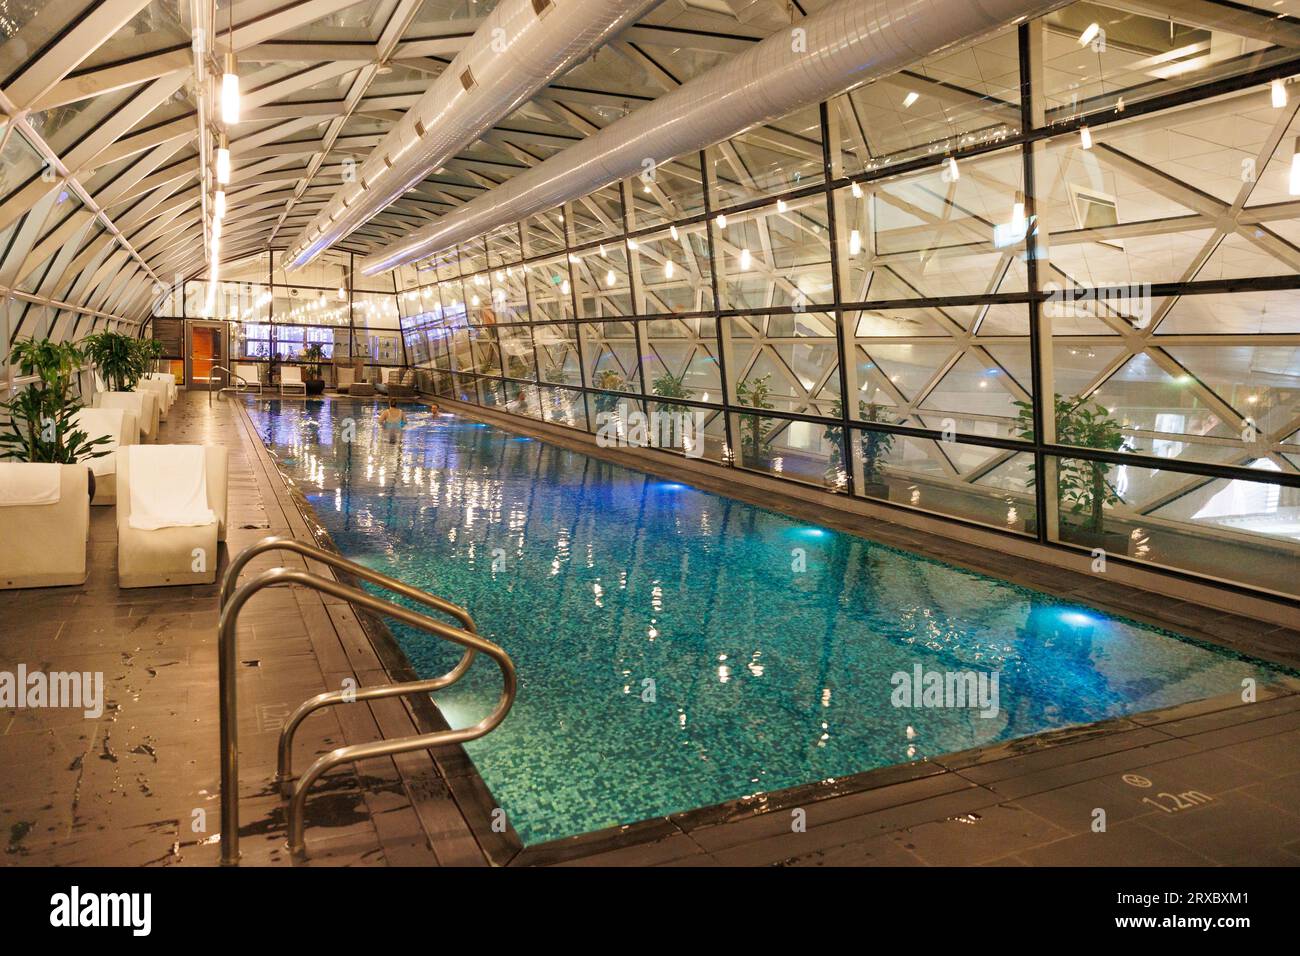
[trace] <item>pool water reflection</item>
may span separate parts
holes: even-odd
[[[408,426],[395,436],[382,434],[375,403],[331,399],[304,402],[253,401],[249,408],[262,438],[301,487],[343,554],[468,607],[483,634],[502,645],[517,664],[520,687],[515,707],[501,728],[466,749],[523,840],[532,843],[1067,726],[1237,691],[1247,676],[1266,682],[1275,671],[1157,630],[935,561],[637,472],[481,424],[407,405]],[[997,676],[998,706],[991,717],[970,706],[898,706],[898,676],[967,673]],[[470,675],[435,698],[454,727],[486,715],[499,692],[499,676],[489,662],[477,662]],[[455,662],[456,649],[399,626],[393,631],[421,675],[441,674]]]

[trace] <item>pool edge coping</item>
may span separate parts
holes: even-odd
[[[504,831],[496,831],[492,825],[493,812],[500,806],[491,796],[491,791],[461,744],[451,744],[426,749],[450,795],[487,863],[496,866],[506,865],[522,851],[524,844],[506,817]],[[343,556],[302,491],[258,435],[246,401],[240,400],[237,407],[248,439],[254,451],[280,480],[288,500],[298,512],[316,546]],[[347,602],[384,672],[394,681],[418,680],[419,676],[383,619]],[[412,695],[399,698],[417,732],[422,734],[451,729],[435,703],[428,695]],[[323,570],[344,584],[360,588],[360,580],[340,569],[322,565]],[[406,787],[413,805],[422,798],[422,792],[416,787]],[[407,777],[399,765],[397,771],[404,781]]]

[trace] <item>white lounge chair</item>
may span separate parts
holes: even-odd
[[[87,578],[87,545],[89,525],[88,467],[82,464],[70,465],[0,462],[0,589],[25,588],[82,584]]]
[[[262,391],[262,384],[260,378],[260,366],[255,363],[237,363],[233,367],[235,391],[255,391],[260,395]]]
[[[305,397],[307,393],[306,385],[302,380],[300,367],[291,365],[281,366],[280,375],[280,394],[284,396],[286,389],[293,390],[301,390],[300,394]]]
[[[99,448],[110,450],[108,455],[85,459],[86,464],[95,476],[95,491],[92,505],[113,505],[116,501],[116,477],[118,449],[138,443],[139,429],[134,413],[124,408],[84,408],[74,416],[74,427],[84,432],[89,439],[109,437],[110,443]]]
[[[188,584],[215,583],[218,566],[219,542],[225,541],[228,485],[226,448],[218,446],[176,445],[134,446],[125,449],[117,464],[118,584],[124,588]]]
[[[155,395],[158,403],[160,421],[165,421],[171,404],[168,398],[169,390],[165,382],[149,378],[141,378],[136,387],[138,391],[144,391]]]
[[[163,409],[169,409],[175,402],[178,392],[176,385],[175,376],[169,372],[152,372],[145,374],[144,380],[162,382],[166,387],[166,391]]]
[[[95,407],[104,408],[124,408],[135,413],[140,429],[141,441],[150,442],[157,440],[160,419],[158,394],[147,390],[140,390],[131,392],[100,392],[95,397]]]
[[[151,372],[146,374],[145,378],[164,382],[168,387],[167,401],[169,406],[175,402],[178,392],[175,375],[170,372]]]

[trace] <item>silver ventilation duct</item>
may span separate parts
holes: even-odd
[[[373,217],[575,64],[653,8],[660,0],[501,0],[459,54],[390,131],[286,251],[286,270],[299,268]]]
[[[734,59],[664,95],[568,149],[363,260],[362,271],[370,276],[432,254],[642,172],[648,161],[656,165],[706,147],[877,78],[886,76],[958,42],[969,42],[1004,27],[1062,6],[1068,0],[841,0],[761,42]]]

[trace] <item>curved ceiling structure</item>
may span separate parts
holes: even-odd
[[[215,138],[227,134],[232,165],[219,258],[228,263],[271,249],[287,249],[342,193],[350,172],[365,162],[488,20],[495,0],[335,0],[207,2],[200,0],[5,0],[0,5],[0,294],[7,298],[5,339],[21,331],[25,308],[52,309],[53,321],[140,321],[178,280],[204,275],[211,258]],[[371,259],[511,180],[830,5],[826,0],[665,0],[543,87],[332,248]],[[1294,19],[1261,9],[1196,0],[1115,0],[1097,9],[1137,30],[1163,16],[1248,38],[1247,43],[1297,45]],[[242,88],[242,116],[228,128],[218,123],[220,75],[227,52],[233,51]],[[947,79],[906,71],[908,81],[941,105],[980,96]]]
[[[222,57],[233,47],[242,89],[242,115],[228,136],[233,172],[219,258],[226,263],[266,249],[287,247],[341,188],[345,170],[361,163],[466,45],[495,6],[493,0],[309,0],[286,5],[276,0],[207,4],[200,0],[7,0],[0,8],[0,294],[28,304],[70,309],[78,315],[139,321],[164,291],[206,269],[213,169],[205,136],[216,136]],[[368,254],[498,185],[728,58],[825,3],[667,0],[546,87],[336,246],[342,251]]]

